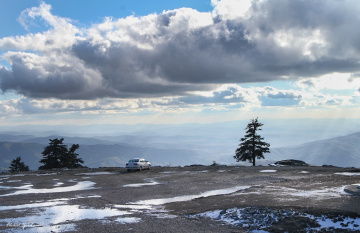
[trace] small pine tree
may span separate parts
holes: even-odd
[[[12,161],[10,165],[9,170],[11,173],[17,172],[28,171],[30,170],[28,166],[23,162],[21,162],[21,158],[20,156],[15,159],[13,160]]]
[[[234,158],[238,161],[236,162],[243,161],[248,161],[253,164],[254,167],[256,158],[259,159],[264,159],[264,153],[268,153],[270,152],[269,148],[270,144],[263,141],[265,139],[256,133],[261,130],[262,130],[261,127],[263,124],[259,122],[257,118],[256,119],[252,119],[252,121],[247,125],[246,129],[246,133],[244,137],[245,138],[241,138],[241,143],[239,144],[239,148],[236,149]]]

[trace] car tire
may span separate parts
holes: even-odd
[[[127,168],[127,172],[130,172],[132,170],[128,169]]]
[[[142,167],[141,168],[140,166],[139,171],[142,171]]]
[[[148,169],[149,170],[150,170],[151,166],[149,164]]]

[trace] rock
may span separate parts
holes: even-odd
[[[222,215],[226,214],[227,210],[225,209],[223,209],[220,213],[220,215]]]
[[[344,191],[353,195],[360,195],[360,190],[359,185],[347,185],[344,189]]]
[[[273,163],[276,165],[285,166],[309,166],[308,164],[303,161],[299,160],[289,159],[288,160],[284,160]]]

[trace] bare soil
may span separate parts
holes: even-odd
[[[71,186],[77,181],[90,181],[95,183],[94,189],[65,192],[43,192],[4,196],[15,191],[11,189],[0,189],[0,200],[1,206],[15,206],[67,198],[70,205],[78,205],[82,208],[119,208],[115,205],[127,205],[141,201],[188,196],[194,195],[194,199],[183,201],[178,200],[160,205],[159,211],[134,211],[130,216],[138,218],[140,222],[123,224],[116,221],[116,217],[108,217],[105,222],[101,219],[84,219],[74,222],[76,228],[69,231],[80,232],[248,232],[247,228],[232,225],[202,217],[192,217],[197,214],[213,210],[226,210],[234,207],[243,208],[249,207],[264,208],[269,208],[273,210],[290,210],[317,215],[348,216],[360,217],[360,196],[355,193],[347,194],[341,191],[348,186],[360,183],[360,176],[341,175],[335,173],[348,172],[360,172],[360,169],[348,168],[324,167],[253,167],[219,166],[191,166],[187,167],[153,167],[149,170],[138,172],[128,172],[123,168],[108,168],[65,170],[21,173],[25,175],[11,176],[2,182],[0,186],[17,186],[31,183],[33,189],[48,189],[53,188],[55,184],[61,182],[62,187]],[[17,218],[32,215],[34,211],[30,208],[22,211],[8,210],[0,211],[0,231],[11,232],[20,230],[15,226],[4,223],[2,219]],[[296,216],[271,227],[270,232],[304,232],[304,220]],[[201,197],[202,193],[215,190],[227,189],[239,186],[247,187],[227,194]],[[109,174],[91,175],[91,173],[109,172]],[[141,184],[137,187],[125,187],[130,184]],[[151,183],[155,185],[140,185]]]

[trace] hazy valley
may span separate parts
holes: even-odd
[[[144,157],[151,161],[154,166],[181,166],[195,164],[211,165],[214,161],[220,164],[232,164],[251,165],[247,163],[236,163],[233,157],[235,151],[244,132],[243,130],[245,122],[228,122],[212,124],[164,125],[156,126],[144,125],[124,126],[103,126],[102,130],[94,128],[81,126],[69,128],[47,130],[43,129],[30,130],[21,132],[10,131],[0,134],[0,170],[6,170],[12,160],[18,156],[34,171],[40,166],[39,161],[42,157],[41,152],[51,139],[63,137],[66,144],[79,144],[79,157],[85,161],[84,165],[90,167],[122,167],[131,157]],[[266,165],[275,161],[286,159],[298,159],[312,165],[331,165],[345,167],[360,167],[360,133],[351,133],[344,136],[332,137],[349,131],[319,131],[316,127],[311,131],[302,125],[290,127],[288,126],[281,128],[273,122],[268,122],[260,133],[266,141],[271,143],[270,154],[265,154],[265,160],[257,160],[257,164]],[[74,132],[81,132],[85,136],[80,136]],[[301,132],[302,127],[308,134]],[[319,124],[318,129],[323,126]]]

